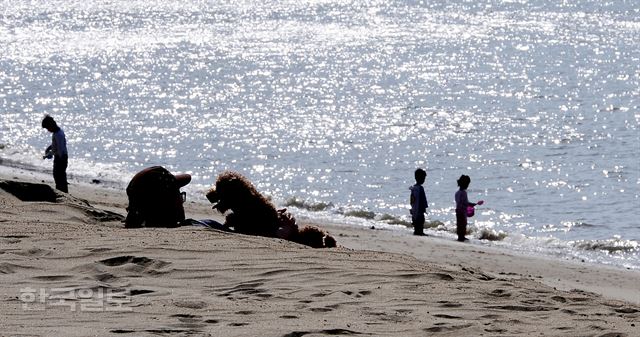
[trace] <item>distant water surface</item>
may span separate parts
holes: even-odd
[[[302,218],[408,231],[408,195],[415,168],[426,167],[431,233],[453,238],[456,179],[463,173],[471,176],[470,198],[487,200],[472,222],[473,237],[485,243],[531,253],[559,256],[640,269],[640,38],[640,3],[636,1],[345,1],[41,1],[0,1],[0,158],[49,170],[51,163],[39,159],[51,136],[39,126],[44,113],[52,114],[67,133],[72,159],[69,170],[76,180],[102,179],[124,186],[133,174],[145,166],[161,164],[176,172],[191,172],[195,178],[189,188],[192,199],[205,201],[202,193],[223,169],[237,170],[251,179],[261,191]]]

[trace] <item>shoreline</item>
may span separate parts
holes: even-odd
[[[303,225],[314,225],[329,231],[338,241],[338,245],[351,249],[367,251],[376,251],[408,255],[425,262],[436,264],[453,264],[481,270],[498,275],[508,275],[536,279],[552,287],[568,291],[575,289],[597,293],[607,298],[625,301],[640,305],[640,270],[629,269],[619,266],[600,265],[587,262],[580,262],[540,255],[531,255],[498,247],[494,247],[471,243],[462,243],[435,236],[418,237],[405,233],[384,229],[372,229],[351,225],[331,223],[323,223],[311,221],[299,221]],[[74,182],[73,188],[93,205],[124,215],[127,199],[124,189],[108,185]],[[201,219],[213,219],[219,222],[224,222],[224,216],[212,210],[203,193],[201,197],[193,196],[185,205],[186,218]],[[53,187],[52,178],[46,174],[14,166],[0,166],[0,179],[15,179],[33,182],[47,183]],[[592,275],[585,280],[581,280],[580,276],[588,273]],[[455,255],[459,257],[452,261],[448,259]],[[619,282],[612,285],[610,281],[615,280]],[[95,193],[96,197],[89,197]]]
[[[577,248],[566,238],[559,238],[551,237],[551,244],[543,242],[549,238],[542,236],[530,236],[522,235],[517,232],[503,232],[482,227],[474,227],[478,231],[470,234],[471,244],[478,245],[492,249],[504,250],[509,254],[521,255],[525,257],[535,257],[554,260],[560,259],[572,263],[584,263],[599,267],[640,271],[636,254],[627,256],[623,254],[621,259],[616,258],[616,253],[606,254],[607,249],[616,249],[617,242],[613,242],[609,239],[588,238],[584,239],[586,248]],[[379,220],[370,220],[369,215],[363,217],[350,214],[346,216],[341,213],[309,211],[305,204],[288,206],[290,199],[284,199],[276,206],[282,208],[291,208],[299,221],[322,225],[331,224],[338,227],[352,227],[359,230],[367,230],[372,226],[378,228],[397,227],[402,231],[405,227],[411,229],[410,224],[397,215],[393,216],[393,221]],[[44,183],[51,180],[50,168],[44,168],[7,159],[0,158],[0,176],[22,176],[26,179],[33,179]],[[127,183],[125,178],[114,180],[100,178],[96,179],[87,175],[69,174],[69,181],[77,187],[83,187],[124,191]],[[438,228],[434,229],[435,233],[430,233],[432,238],[447,240],[449,236],[455,235],[455,223],[445,225],[440,221],[452,220],[441,215],[432,219]],[[188,203],[195,200],[197,204],[205,204],[201,208],[209,205],[204,195],[210,186],[196,185],[192,183],[182,188],[187,194]],[[204,214],[195,214],[204,219],[217,215],[206,211]],[[476,237],[487,235],[495,239],[481,240]],[[620,244],[634,243],[632,239],[627,238]],[[380,213],[375,215],[385,217],[389,215]],[[399,219],[401,223],[393,222]]]
[[[246,336],[259,332],[264,336],[357,335],[395,336],[399,332],[406,336],[435,335],[475,336],[480,335],[530,335],[536,331],[544,335],[607,335],[632,336],[640,334],[640,272],[515,254],[501,249],[431,237],[418,237],[388,230],[356,228],[331,224],[315,224],[335,237],[340,247],[333,249],[313,249],[283,240],[228,233],[196,227],[125,229],[113,214],[124,215],[127,201],[124,190],[105,188],[99,185],[74,183],[70,188],[71,195],[63,195],[55,202],[23,202],[0,188],[0,259],[0,300],[3,332],[33,335],[139,335],[182,334]],[[25,310],[25,305],[35,305],[39,302],[25,303],[23,289],[55,290],[59,288],[72,289],[77,296],[66,300],[64,308],[43,302],[41,310]],[[126,300],[120,311],[82,310],[83,300],[76,298],[88,291],[120,292]],[[185,204],[187,218],[224,220],[195,197]],[[21,170],[0,168],[0,179],[52,184],[49,180]]]
[[[441,264],[452,263],[461,267],[468,267],[499,275],[508,275],[536,279],[552,287],[567,291],[575,289],[596,293],[610,299],[622,300],[640,305],[640,270],[630,269],[619,266],[600,265],[594,263],[573,261],[560,257],[556,259],[550,256],[538,255],[529,256],[524,253],[503,248],[471,243],[462,243],[436,236],[417,237],[409,234],[386,229],[369,228],[346,224],[326,223],[310,220],[298,220],[300,224],[317,226],[330,232],[338,241],[338,245],[355,250],[365,250],[407,255],[428,263]],[[91,204],[126,216],[126,194],[123,188],[107,185],[74,182],[70,195],[78,193]],[[31,182],[46,183],[53,187],[52,178],[46,174],[14,166],[0,166],[0,179],[10,180],[15,179]],[[185,205],[186,218],[201,219],[212,219],[224,223],[224,216],[213,211],[204,196],[204,191],[202,197],[193,196]],[[590,277],[585,280],[580,280],[580,275],[591,273]],[[460,257],[451,262],[447,259],[454,255]],[[611,280],[618,280],[617,284],[611,284]]]

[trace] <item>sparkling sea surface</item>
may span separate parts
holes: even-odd
[[[640,269],[640,1],[596,1],[507,0],[501,1],[194,1],[0,0],[0,160],[47,172],[52,162],[40,159],[51,135],[39,125],[45,113],[52,114],[67,135],[71,160],[68,172],[73,182],[99,180],[123,188],[136,171],[151,165],[162,165],[174,172],[191,172],[194,181],[187,188],[191,200],[206,202],[203,192],[223,169],[237,170],[254,182],[259,190],[302,219],[410,232],[409,190],[416,167],[427,169],[428,233],[453,239],[455,230],[454,196],[459,175],[471,175],[470,200],[486,200],[471,220],[472,244],[494,245],[518,251]]]

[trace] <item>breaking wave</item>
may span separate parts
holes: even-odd
[[[318,212],[327,210],[333,207],[332,203],[315,202],[311,202],[299,199],[295,197],[288,199],[284,204],[285,207],[294,207],[314,212]]]
[[[475,236],[480,240],[497,241],[501,241],[503,240],[508,236],[506,232],[497,230],[490,228],[482,228],[478,230],[478,234]]]
[[[640,245],[637,241],[633,240],[623,240],[619,238],[612,238],[614,239],[600,240],[591,240],[577,241],[573,242],[573,247],[577,249],[589,251],[597,251],[604,252],[610,254],[631,253],[640,251]]]

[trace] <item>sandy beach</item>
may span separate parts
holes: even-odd
[[[47,201],[21,201],[16,190],[45,189],[50,180],[15,168],[0,170],[0,310],[0,336],[276,336],[281,337],[320,336],[640,336],[640,272],[557,259],[526,256],[473,243],[460,243],[432,237],[416,237],[393,231],[316,224],[336,237],[339,249],[315,249],[282,240],[229,233],[198,227],[125,229],[121,222],[127,202],[124,190],[105,188],[100,184],[72,183],[69,195],[40,193]],[[185,207],[188,218],[223,220],[211,210],[203,196],[190,196]]]

